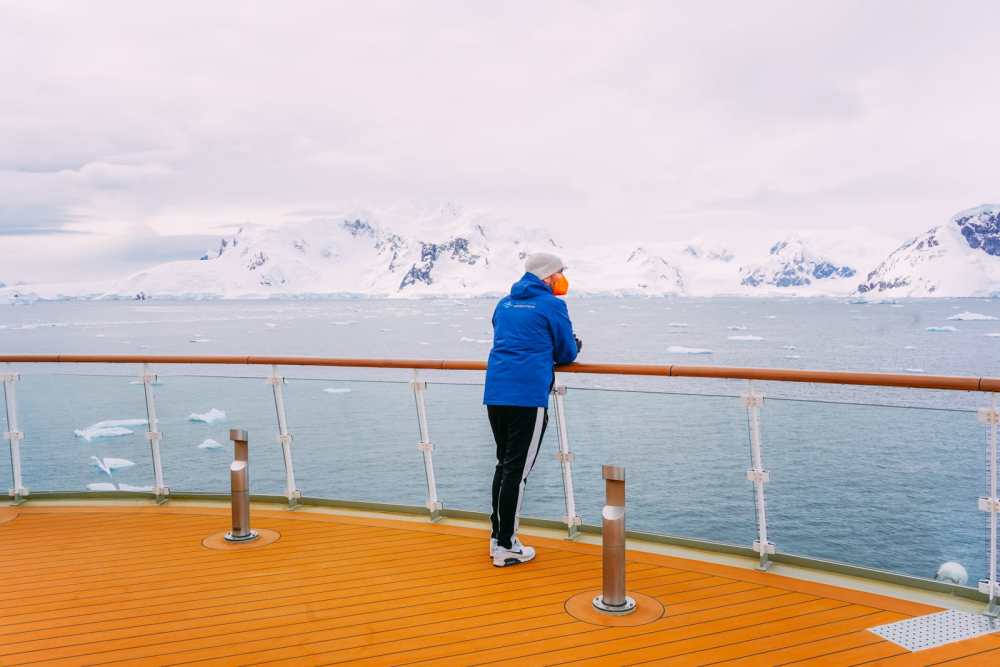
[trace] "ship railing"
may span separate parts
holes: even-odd
[[[745,421],[746,451],[750,462],[744,477],[752,490],[753,538],[746,547],[702,539],[642,533],[645,537],[687,546],[754,555],[761,569],[766,570],[773,561],[826,567],[844,572],[949,592],[986,601],[989,614],[1000,615],[1000,584],[997,573],[1000,496],[998,489],[998,443],[1000,378],[989,377],[705,366],[576,363],[558,368],[550,404],[555,430],[556,457],[560,467],[563,512],[561,519],[570,540],[595,527],[583,524],[574,483],[574,463],[577,452],[571,448],[567,410],[569,385],[565,378],[576,375],[642,378],[686,378],[744,384],[736,394],[714,394],[713,399],[736,400]],[[879,571],[869,567],[797,556],[779,551],[770,532],[766,488],[772,477],[765,463],[762,383],[783,383],[972,392],[982,400],[977,409],[923,408],[961,414],[963,419],[973,414],[985,430],[985,463],[980,469],[986,481],[983,495],[974,494],[977,509],[986,515],[984,576],[975,587],[958,586],[905,574]],[[280,450],[283,497],[289,508],[324,498],[304,498],[298,486],[294,464],[293,437],[286,412],[285,379],[281,369],[312,369],[331,368],[399,370],[412,374],[407,383],[414,402],[420,459],[425,487],[424,507],[432,522],[449,513],[440,497],[428,408],[428,373],[460,374],[486,371],[481,361],[440,360],[327,358],[293,356],[10,354],[0,356],[7,367],[2,375],[6,419],[3,434],[9,445],[11,485],[9,494],[17,504],[31,497],[51,497],[65,490],[28,491],[21,458],[25,447],[30,447],[32,434],[20,426],[18,407],[18,383],[22,375],[50,365],[111,365],[112,369],[132,364],[136,369],[145,411],[146,439],[149,445],[152,485],[138,493],[150,493],[159,503],[182,494],[171,493],[164,470],[157,399],[158,369],[226,366],[230,368],[264,367],[269,371],[265,377],[274,413],[274,439]],[[582,391],[613,391],[628,394],[672,394],[661,389],[617,389],[581,386]],[[898,514],[907,514],[906,501],[896,500]],[[112,472],[105,459],[94,457],[110,477]],[[837,482],[837,470],[827,472],[831,485]],[[613,452],[628,450],[628,443],[617,443]],[[450,412],[437,417],[439,423],[455,416]],[[809,426],[815,430],[826,428],[813,419]],[[668,492],[663,500],[668,512],[672,501]],[[883,405],[887,408],[910,409],[914,406]],[[433,384],[471,384],[444,380]],[[456,517],[471,514],[450,509]],[[221,376],[199,373],[197,377],[209,378]],[[223,376],[246,379],[257,375]],[[881,503],[884,499],[870,498],[869,503]]]

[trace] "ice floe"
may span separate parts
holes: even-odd
[[[218,422],[226,419],[226,413],[223,411],[216,408],[211,408],[210,410],[204,413],[193,413],[188,416],[188,421],[208,424]]]
[[[133,429],[126,428],[130,426],[139,426],[148,424],[145,419],[123,419],[119,420],[107,420],[98,422],[90,426],[80,429],[73,430],[75,435],[89,442],[97,438],[116,437],[130,435],[134,433]]]
[[[760,341],[764,340],[764,337],[753,335],[736,335],[732,336],[728,336],[728,340],[737,341]]]
[[[97,468],[110,476],[114,470],[135,466],[135,462],[125,459],[109,457],[101,458],[92,455],[90,458],[92,462]]]
[[[152,486],[145,485],[143,486],[132,485],[124,483],[119,483],[118,490],[122,491],[133,492],[150,492],[153,490]]]
[[[112,482],[99,482],[95,483],[88,483],[86,488],[90,491],[113,491],[118,490],[117,485]]]
[[[710,349],[696,348],[681,346],[669,346],[666,350],[667,353],[672,354],[699,355],[706,355],[714,353]]]
[[[353,390],[351,388],[343,387],[328,387],[323,389],[324,393],[335,394],[342,394],[349,393]]]
[[[997,320],[997,317],[979,313],[966,311],[951,316],[945,319],[952,321],[982,321]]]
[[[197,446],[200,449],[216,449],[221,448],[224,446],[215,440],[210,438],[206,438],[202,443]]]
[[[926,328],[926,331],[931,332],[956,332],[957,328],[953,326],[945,325],[947,326],[931,326]]]

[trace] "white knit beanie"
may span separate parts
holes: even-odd
[[[525,271],[534,275],[540,279],[543,280],[554,274],[564,271],[565,267],[560,258],[555,255],[548,253],[535,253],[528,256],[525,261]]]

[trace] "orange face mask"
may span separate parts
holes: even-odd
[[[552,285],[552,291],[555,296],[563,296],[567,294],[569,289],[569,283],[563,273],[557,273],[554,277],[555,279]]]

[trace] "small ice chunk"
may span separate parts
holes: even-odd
[[[902,348],[905,350],[914,350],[918,349],[917,346],[911,345],[907,345]]]
[[[120,483],[117,488],[122,491],[135,492],[150,492],[153,490],[152,486],[140,486],[132,485],[124,483]]]
[[[775,315],[767,315],[766,314],[765,319],[777,319],[777,316]]]
[[[110,476],[113,470],[130,467],[136,465],[132,461],[125,459],[109,457],[104,458],[100,458],[96,456],[91,456],[90,458],[93,464],[100,470]]]
[[[193,413],[188,416],[188,421],[204,423],[209,424],[224,420],[226,419],[226,413],[223,411],[212,407],[208,412],[202,413]]]
[[[329,323],[333,326],[345,326],[358,324],[358,321],[354,320],[346,320],[342,321],[332,321]]]
[[[738,341],[761,341],[765,339],[761,336],[749,335],[736,335],[734,336],[729,336],[727,340]]]
[[[996,320],[999,318],[992,316],[974,312],[965,311],[951,316],[945,319],[953,321],[983,321]]]
[[[919,368],[905,368],[904,371],[910,373],[926,373],[925,369]]]
[[[430,343],[425,341],[421,341],[417,344],[424,346],[430,345]]]
[[[274,328],[278,327],[278,324],[273,322],[265,322],[265,327],[270,328]]]
[[[211,342],[211,339],[206,338],[202,337],[195,337],[189,340],[189,342],[194,343],[204,343]]]
[[[353,390],[351,388],[343,387],[328,387],[323,389],[324,393],[335,394],[342,394],[349,393]]]
[[[989,333],[985,334],[985,336],[990,337],[1000,337],[1000,332],[992,332],[994,333]]]
[[[785,355],[784,358],[787,359],[800,359],[802,355],[796,354],[791,354],[789,355]]]
[[[781,347],[784,350],[795,350],[797,349],[795,345],[785,345]]]
[[[672,322],[668,324],[668,327],[675,328],[685,328],[689,327],[689,323],[679,322]]]
[[[437,321],[427,321],[423,323],[426,325],[433,326],[439,325],[441,323]]]
[[[695,348],[673,345],[675,346],[669,346],[666,351],[670,354],[703,355],[708,355],[713,353],[711,349]]]
[[[479,344],[484,344],[492,342],[490,339],[479,339],[467,337],[464,336],[460,338],[460,342],[474,343]]]
[[[747,331],[748,327],[744,325],[731,325],[726,328],[731,331]]]
[[[959,563],[951,561],[940,564],[935,577],[936,580],[954,583],[960,585],[965,585],[968,581],[968,574],[966,568]]]
[[[91,483],[87,484],[87,489],[90,491],[114,491],[119,489],[113,482],[98,482],[96,483]]]
[[[120,420],[107,420],[98,422],[82,429],[77,429],[73,431],[76,436],[89,442],[97,438],[116,437],[130,435],[135,431],[125,427],[132,426],[147,425],[146,419],[122,419]]]
[[[224,446],[212,438],[207,438],[200,444],[198,446],[199,449],[216,449],[221,448]]]
[[[948,325],[944,326],[931,326],[926,328],[926,331],[931,332],[956,332],[957,328],[953,326]]]

